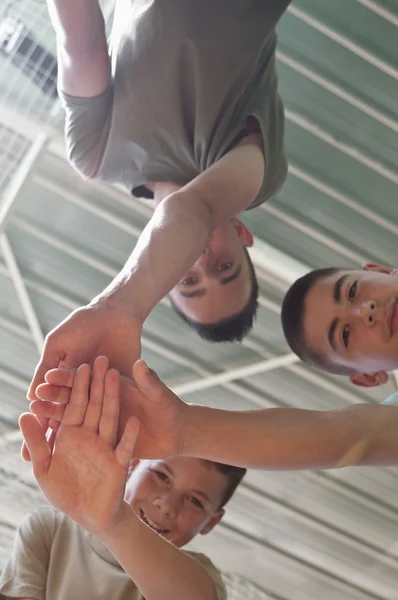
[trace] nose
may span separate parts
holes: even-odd
[[[372,300],[368,300],[370,301],[363,302],[355,307],[354,309],[361,320],[367,327],[372,327],[375,323],[376,319],[377,305],[376,301]]]
[[[154,504],[155,508],[161,513],[163,517],[166,517],[172,519],[176,518],[178,512],[178,508],[177,504],[178,504],[177,498],[175,498],[170,494],[163,494],[156,497]]]

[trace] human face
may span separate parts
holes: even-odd
[[[305,301],[304,338],[311,349],[333,363],[360,373],[375,373],[394,369],[398,367],[398,272],[379,265],[366,265],[363,270],[341,270],[317,282],[309,292]]]
[[[212,464],[197,458],[178,457],[167,460],[147,460],[137,461],[127,483],[125,495],[125,499],[132,507],[139,518],[173,544],[180,547],[186,544],[199,533],[208,533],[220,520],[224,511],[219,509],[227,483],[227,477],[218,471]]]
[[[194,264],[170,293],[171,298],[176,308],[188,318],[199,323],[212,324],[241,312],[249,300],[251,292],[251,284],[249,267],[244,247],[252,245],[253,241],[252,235],[245,225],[238,219],[233,219],[213,231],[201,256]]]

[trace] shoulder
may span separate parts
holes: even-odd
[[[208,557],[204,554],[191,551],[186,551],[187,555],[188,554],[200,563],[206,570],[209,575],[212,579],[214,583],[216,589],[217,595],[217,600],[227,600],[227,590],[220,571]]]

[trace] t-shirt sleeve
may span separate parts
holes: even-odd
[[[74,168],[85,178],[93,178],[97,176],[106,147],[111,121],[113,101],[113,87],[111,84],[103,93],[98,96],[90,98],[81,98],[73,97],[59,91],[62,106],[65,112],[65,140],[68,158]]]
[[[44,510],[39,510],[27,516],[22,522],[17,531],[10,557],[0,578],[0,594],[12,598],[20,598],[27,597],[39,600],[44,600],[51,543],[50,544],[52,526],[51,513]]]
[[[226,587],[223,580],[220,572],[215,566],[209,558],[203,554],[194,552],[187,552],[202,565],[213,580],[216,590],[217,596],[217,600],[227,600],[227,592]]]

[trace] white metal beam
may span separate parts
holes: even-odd
[[[31,301],[22,277],[16,260],[7,237],[4,233],[0,235],[0,245],[2,254],[11,279],[14,285],[18,299],[26,319],[39,355],[41,354],[44,343],[44,338],[38,318]]]
[[[28,175],[31,170],[37,162],[47,142],[47,138],[45,134],[39,134],[36,139],[32,144],[30,148],[21,162],[10,183],[7,189],[5,190],[3,199],[0,206],[0,232],[3,231],[6,226],[15,202],[25,183]]]
[[[390,22],[392,24],[398,27],[398,17],[392,12],[383,7],[379,4],[373,0],[357,0],[357,2],[361,4],[379,16]]]
[[[299,361],[296,355],[289,353],[272,359],[249,364],[240,368],[233,369],[216,375],[182,384],[174,388],[175,393],[181,395],[185,395],[217,386],[222,384],[258,374],[285,367]]]
[[[345,36],[332,29],[311,15],[299,8],[292,3],[287,10],[297,18],[311,27],[337,43],[370,64],[391,77],[398,80],[398,70],[367,50],[355,43]]]

